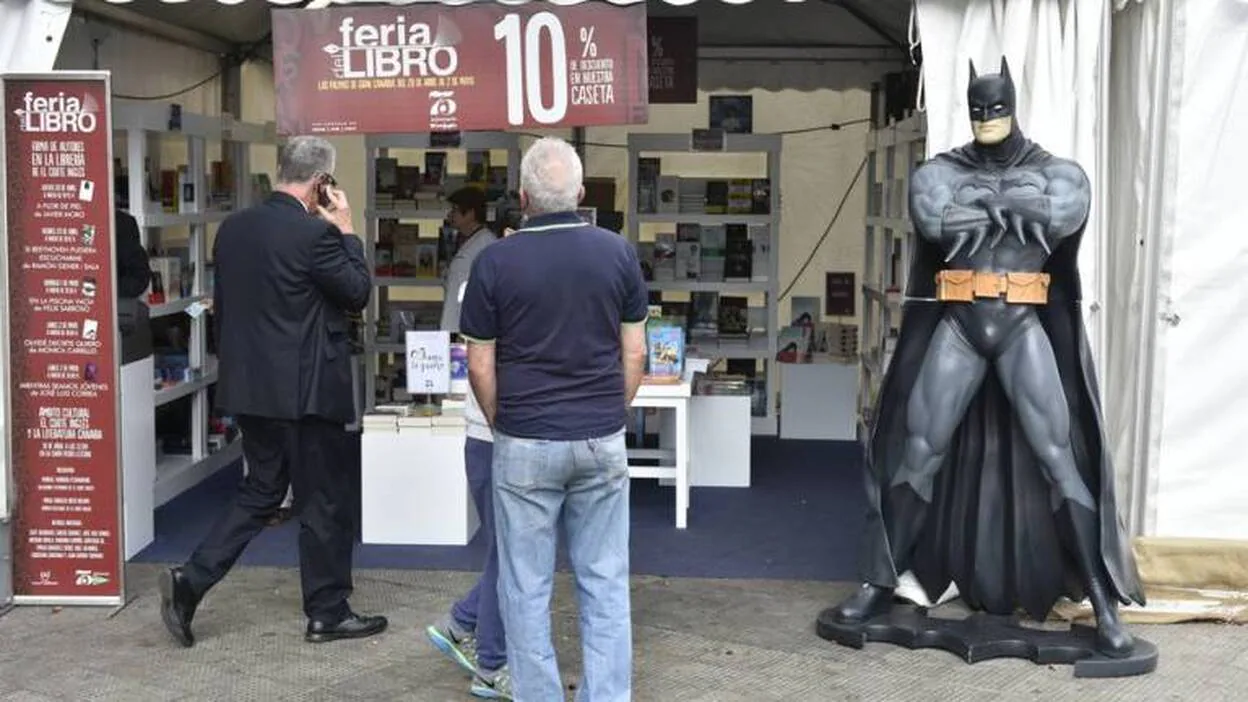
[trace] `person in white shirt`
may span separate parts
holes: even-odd
[[[504,631],[497,595],[498,557],[493,526],[492,477],[493,433],[473,393],[468,391],[465,398],[466,439],[464,453],[466,474],[480,520],[479,538],[485,541],[487,549],[483,572],[474,587],[454,605],[442,621],[426,628],[426,633],[433,645],[473,676],[470,691],[473,695],[494,699],[511,699]],[[458,336],[460,306],[474,260],[479,253],[499,237],[485,226],[487,206],[485,195],[480,189],[469,186],[452,193],[447,200],[453,205],[447,219],[459,234],[459,245],[445,276],[441,328]]]

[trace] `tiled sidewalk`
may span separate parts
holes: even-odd
[[[205,602],[196,618],[197,647],[186,651],[173,644],[159,622],[154,566],[134,566],[129,571],[133,601],[122,610],[20,608],[0,618],[0,702],[23,700],[231,700],[411,700],[434,702],[469,700],[467,678],[426,644],[422,633],[474,579],[471,573],[358,571],[353,605],[360,611],[388,614],[391,631],[372,640],[318,645],[304,644],[296,572],[239,567]],[[797,582],[700,580],[641,577],[634,579],[635,701],[648,702],[803,700],[935,700],[941,702],[972,700],[1242,700],[1248,687],[1248,628],[1206,624],[1133,628],[1161,648],[1160,668],[1151,676],[1122,680],[1075,680],[1069,667],[1046,667],[1015,660],[990,661],[971,666],[942,651],[912,651],[879,643],[858,651],[834,646],[813,635],[813,619],[820,610],[848,591],[848,586]],[[555,599],[555,630],[565,679],[573,686],[580,662],[574,598],[568,577],[560,576]]]

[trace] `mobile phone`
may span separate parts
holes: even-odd
[[[330,208],[333,202],[330,197],[328,191],[330,187],[336,186],[336,181],[331,174],[322,174],[318,184],[318,203],[321,207]]]

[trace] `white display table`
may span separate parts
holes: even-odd
[[[429,418],[401,418],[383,415],[366,415],[363,421],[361,443],[362,472],[361,476],[362,542],[369,544],[432,545],[467,545],[475,535],[479,522],[467,480],[464,462],[465,426],[431,426]]]
[[[788,439],[855,441],[857,437],[857,398],[860,368],[856,365],[831,362],[780,363],[781,391],[780,424],[780,439]]]
[[[654,466],[629,465],[629,477],[643,478],[673,479],[675,483],[675,524],[678,529],[686,529],[689,498],[691,453],[690,448],[690,401],[692,393],[691,378],[687,375],[680,384],[643,384],[634,399],[631,407],[669,409],[673,411],[673,429],[674,447],[670,449],[630,449],[629,458],[671,460],[671,464]]]

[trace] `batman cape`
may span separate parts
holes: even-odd
[[[918,235],[907,285],[904,313],[896,348],[877,399],[866,451],[868,506],[861,565],[864,582],[895,589],[898,575],[896,564],[913,571],[931,601],[938,599],[952,581],[970,608],[1004,616],[1023,610],[1034,619],[1043,620],[1061,595],[1081,602],[1086,585],[1059,532],[1048,483],[994,372],[988,374],[956,432],[938,476],[924,524],[910,554],[891,554],[887,536],[890,520],[915,518],[906,504],[890,504],[888,487],[903,466],[908,401],[931,337],[945,310],[936,300],[935,276],[944,266],[945,251]],[[1106,568],[1108,593],[1123,603],[1144,601],[1136,564],[1117,511],[1113,471],[1106,444],[1097,380],[1080,308],[1081,288],[1076,257],[1085,225],[1055,248],[1044,269],[1051,277],[1048,303],[1036,309],[1054,350],[1071,419],[1071,443],[1082,478],[1098,503],[1101,560]],[[971,143],[933,157],[964,173],[992,167],[1039,170],[1055,158],[1019,133],[1020,143],[1004,162],[989,163],[990,156]]]

